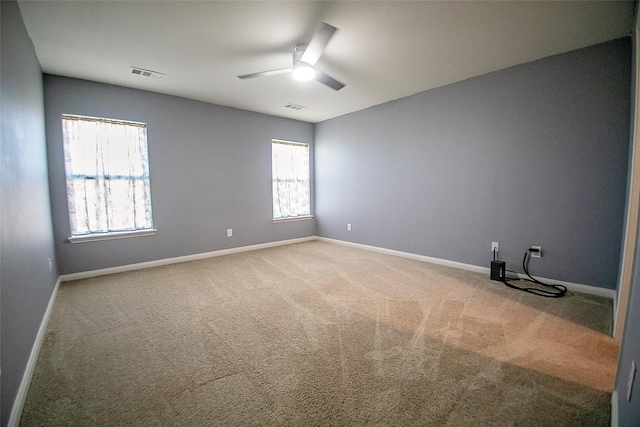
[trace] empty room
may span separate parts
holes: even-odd
[[[640,360],[640,149],[638,133],[638,21],[635,1],[47,1],[0,1],[1,202],[0,311],[0,425],[195,425],[640,426],[640,396],[636,368]]]

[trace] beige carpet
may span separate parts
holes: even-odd
[[[619,345],[611,338],[612,300],[572,293],[561,299],[542,298],[510,289],[482,275],[318,241],[311,242],[71,282],[61,285],[22,416],[21,425],[187,425],[307,425],[609,426],[610,400]]]

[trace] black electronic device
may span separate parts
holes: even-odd
[[[491,263],[491,268],[490,279],[493,280],[502,282],[506,280],[506,263],[503,261],[492,260]]]

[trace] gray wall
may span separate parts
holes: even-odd
[[[626,192],[629,134],[631,63],[631,40],[626,38],[480,76],[316,124],[315,138],[317,235],[486,267],[491,259],[490,243],[497,240],[508,269],[521,271],[522,256],[530,245],[542,245],[545,257],[530,261],[531,274],[566,281],[616,289]],[[347,232],[346,223],[352,223],[353,231]]]
[[[1,223],[0,292],[0,357],[2,373],[0,383],[1,407],[1,425],[7,425],[19,386],[45,311],[57,279],[51,221],[47,172],[42,83],[42,76],[33,46],[24,26],[17,4],[12,1],[1,1],[0,5],[1,27],[1,65],[0,72],[1,126],[0,213]],[[52,259],[54,270],[49,273],[48,258]]]
[[[165,95],[74,79],[45,75],[44,81],[47,136],[55,242],[61,274],[66,274],[275,241],[315,235],[315,220],[276,223],[272,222],[271,171],[271,138],[310,143],[313,148],[313,124],[264,115]],[[70,235],[64,171],[61,123],[61,114],[72,114],[147,122],[154,227],[159,231],[153,236],[74,244],[65,242]],[[233,228],[233,237],[226,238],[227,228]]]

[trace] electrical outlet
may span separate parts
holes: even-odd
[[[347,225],[347,231],[352,231],[352,226],[349,222]]]
[[[49,272],[52,272],[52,262],[51,258],[48,258],[48,264]]]
[[[232,237],[232,229],[227,229],[227,237]]]
[[[627,388],[627,401],[630,402],[632,393],[633,384],[635,376],[636,371],[635,362],[636,361],[632,360],[631,366],[628,379]]]
[[[541,258],[542,253],[541,248],[541,246],[531,246],[532,249],[538,249],[538,251],[536,252],[531,252],[531,257],[534,258]]]
[[[496,251],[496,253],[499,249],[499,243],[497,242],[492,242],[491,245],[491,250],[492,252]]]

